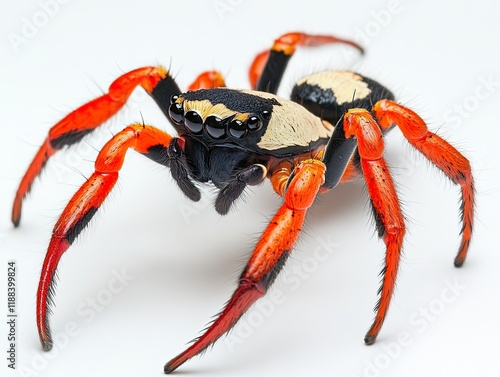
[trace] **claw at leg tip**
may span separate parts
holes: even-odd
[[[15,227],[17,228],[19,226],[21,217],[21,211],[20,206],[15,203],[12,212],[11,220],[14,226]]]
[[[375,343],[376,337],[377,336],[374,336],[366,335],[364,339],[365,344],[368,345],[373,345]]]
[[[185,355],[181,354],[168,361],[165,365],[164,368],[164,372],[165,374],[169,374],[173,372],[188,360],[191,358],[189,357],[185,358]]]
[[[45,340],[41,340],[43,350],[46,351],[50,351],[53,347],[53,343],[51,339],[47,339]]]
[[[172,367],[171,365],[171,361],[166,364],[165,364],[164,368],[164,372],[165,374],[169,374],[173,372],[176,368],[177,367]]]
[[[462,258],[457,258],[459,257],[455,258],[454,262],[454,266],[458,268],[463,266],[465,260]]]

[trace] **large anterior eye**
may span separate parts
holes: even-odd
[[[203,126],[203,121],[201,117],[198,112],[194,111],[188,111],[184,116],[184,123],[187,128],[192,132],[196,134],[202,132]]]
[[[220,118],[214,115],[213,115],[206,117],[205,123],[205,127],[208,134],[212,137],[216,139],[222,138],[226,136],[225,126],[225,122]]]

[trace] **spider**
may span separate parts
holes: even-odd
[[[384,157],[384,135],[393,128],[399,128],[408,142],[461,188],[461,242],[454,263],[458,268],[464,263],[472,234],[474,211],[474,184],[469,161],[446,141],[428,129],[425,122],[413,111],[395,102],[393,94],[381,84],[358,73],[332,70],[314,73],[299,80],[293,88],[290,101],[275,95],[287,65],[297,47],[343,43],[364,52],[355,42],[330,36],[295,32],[280,36],[270,49],[257,55],[249,70],[251,90],[226,89],[222,75],[216,71],[203,72],[183,94],[169,71],[160,66],[148,66],[125,73],[112,83],[108,92],[76,109],[52,127],[21,181],[13,204],[12,220],[15,226],[19,225],[23,200],[50,157],[59,150],[78,142],[112,116],[123,106],[134,89],[140,87],[147,91],[170,121],[178,136],[173,136],[150,125],[135,123],[113,136],[100,151],[95,162],[95,171],[71,199],[54,227],[42,269],[37,295],[36,318],[40,340],[45,351],[52,348],[49,316],[54,290],[54,276],[61,256],[73,243],[101,206],[117,181],[126,153],[129,148],[168,168],[181,191],[191,200],[198,201],[201,196],[197,183],[210,182],[219,190],[214,203],[217,212],[225,216],[248,185],[258,185],[268,178],[274,190],[284,201],[262,234],[240,276],[237,288],[219,315],[189,347],[165,365],[164,372],[169,373],[214,343],[231,328],[254,302],[265,294],[276,278],[293,249],[308,210],[317,196],[357,176],[364,177],[374,215],[378,235],[385,242],[386,254],[374,320],[364,339],[366,344],[374,343],[385,319],[393,293],[405,230],[405,224],[396,190]]]

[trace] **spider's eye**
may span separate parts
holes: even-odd
[[[256,131],[260,129],[262,125],[262,123],[258,117],[256,116],[250,116],[247,121],[247,126],[250,131]]]
[[[178,124],[182,124],[184,120],[184,113],[183,109],[182,104],[180,104],[175,102],[170,105],[169,110],[169,115],[173,122],[174,122]]]
[[[192,132],[196,134],[202,132],[203,126],[203,121],[201,117],[198,112],[194,111],[189,111],[185,114],[184,119],[185,117],[184,123],[187,128]]]
[[[264,110],[262,113],[263,118],[266,120],[270,120],[271,116],[271,112],[267,110]]]
[[[236,138],[242,138],[246,136],[247,132],[247,128],[245,124],[241,121],[236,119],[236,120],[231,121],[229,124],[229,131],[230,135]]]
[[[176,102],[178,100],[179,96],[180,95],[172,95],[170,98],[170,103],[172,104]]]
[[[214,138],[217,139],[221,138],[226,136],[225,127],[225,122],[220,118],[214,115],[213,115],[206,117],[205,124],[206,130],[209,135]]]

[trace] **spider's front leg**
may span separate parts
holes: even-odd
[[[182,139],[175,138],[160,130],[150,126],[139,124],[134,124],[117,133],[102,149],[95,162],[95,171],[91,176],[74,195],[63,211],[54,228],[42,269],[37,295],[37,323],[40,339],[44,349],[49,351],[52,347],[52,342],[49,325],[49,307],[52,303],[54,288],[54,276],[61,256],[71,245],[88,223],[100,207],[114,186],[118,178],[118,173],[123,164],[126,152],[131,148],[160,164],[170,167],[172,175],[184,193],[193,200],[199,200],[200,192],[189,179],[186,171],[182,162]]]
[[[111,84],[107,93],[85,104],[68,114],[49,130],[47,137],[33,159],[21,181],[17,190],[12,211],[12,222],[17,227],[20,223],[23,200],[30,191],[35,178],[39,176],[50,157],[63,148],[78,143],[87,135],[108,120],[122,108],[135,88],[142,87],[153,97],[163,110],[167,111],[170,96],[181,92],[174,80],[163,67],[150,66],[133,70],[122,75]]]
[[[257,244],[247,264],[240,277],[238,287],[221,313],[210,326],[189,348],[166,364],[164,369],[165,373],[171,373],[189,359],[198,354],[214,343],[231,328],[254,302],[264,295],[284,265],[299,235],[307,210],[312,204],[320,188],[324,184],[325,166],[321,161],[311,159],[301,162],[294,170],[292,175],[288,175],[289,180],[283,177],[282,171],[278,172],[280,178],[272,181],[276,191],[281,193],[284,198],[284,203],[280,208],[267,227]],[[281,183],[289,181],[285,192],[285,185]]]

